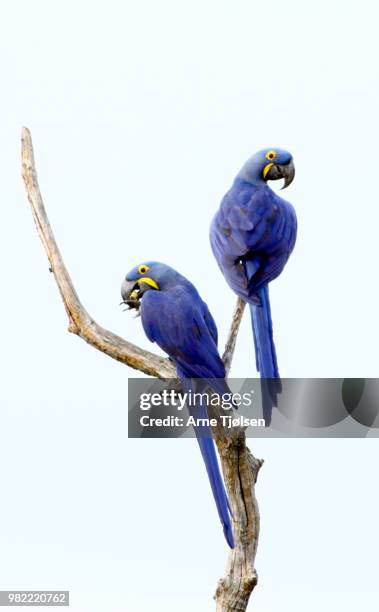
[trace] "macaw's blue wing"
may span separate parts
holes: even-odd
[[[255,299],[255,295],[259,289],[280,275],[294,247],[297,230],[296,216],[293,207],[267,187],[259,189],[244,181],[237,179],[232,187],[224,197],[219,210],[212,221],[210,232],[211,247],[219,266],[231,288],[247,302]],[[242,262],[247,260],[251,262],[251,270],[247,276]]]
[[[221,395],[226,393],[230,395],[230,390],[225,381],[225,368],[217,349],[217,329],[213,319],[206,305],[197,293],[190,293],[187,287],[178,286],[174,292],[166,292],[150,291],[144,297],[141,304],[141,316],[144,330],[150,341],[157,343],[171,358],[180,369],[185,377],[206,379],[213,390]]]
[[[194,428],[197,439],[207,471],[218,513],[223,529],[226,540],[230,547],[234,549],[234,543],[233,532],[230,519],[231,515],[231,511],[229,502],[220,470],[210,427],[203,425],[199,425]],[[198,381],[189,379],[182,376],[179,369],[178,373],[181,378],[184,391],[202,394],[205,390],[203,385]],[[207,419],[208,415],[207,410],[201,399],[197,399],[195,406],[188,404],[188,408],[190,415],[197,419]]]

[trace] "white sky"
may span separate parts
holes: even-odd
[[[191,279],[209,305],[224,341],[235,299],[218,271],[208,244],[208,222],[245,158],[261,147],[279,145],[292,151],[298,172],[294,183],[284,194],[296,206],[299,222],[298,243],[287,268],[271,288],[273,319],[282,376],[378,376],[377,202],[378,10],[374,1],[265,2],[229,1],[53,2],[14,0],[2,3],[0,25],[1,99],[1,159],[2,363],[0,473],[0,589],[71,589],[71,609],[76,612],[212,611],[212,597],[227,552],[195,441],[127,440],[127,377],[134,374],[67,333],[65,314],[34,228],[19,173],[20,126],[27,125],[32,131],[41,186],[53,227],[79,294],[92,315],[100,323],[144,347],[151,348],[138,322],[119,310],[119,287],[125,271],[149,258],[168,262]],[[253,451],[266,459],[257,488],[262,516],[262,531],[256,566],[261,579],[250,606],[262,612],[317,612],[321,609],[374,610],[378,541],[377,441],[268,440],[251,443]],[[239,338],[233,375],[254,376],[252,337],[247,316]]]

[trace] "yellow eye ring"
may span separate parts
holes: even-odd
[[[265,156],[267,159],[271,160],[271,161],[275,159],[277,154],[276,153],[275,151],[271,150],[267,152]]]
[[[140,274],[144,274],[149,271],[149,266],[148,266],[144,264],[142,265],[140,265],[138,269],[138,273]]]

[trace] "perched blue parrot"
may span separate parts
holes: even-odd
[[[126,276],[121,289],[122,301],[131,308],[135,308],[141,316],[143,328],[150,341],[158,344],[176,366],[178,375],[186,392],[203,393],[209,387],[220,395],[231,392],[225,380],[225,369],[217,348],[217,328],[211,313],[192,283],[172,268],[162,263],[154,262],[147,262],[132,269]],[[227,542],[232,549],[234,546],[233,533],[230,518],[230,508],[219,466],[210,427],[195,428],[196,435],[206,467],[217,508]],[[195,406],[188,405],[189,413],[199,419],[208,418],[206,406],[199,399]]]
[[[277,406],[277,395],[281,390],[281,386],[274,342],[269,296],[268,283],[277,277],[282,271],[295,245],[297,230],[296,214],[292,205],[277,195],[267,184],[269,180],[284,179],[284,189],[294,180],[295,170],[292,155],[283,149],[262,149],[248,160],[237,175],[231,188],[224,197],[218,210],[211,223],[210,234],[211,247],[218,264],[227,282],[234,292],[250,305],[257,369],[260,373],[261,381],[263,414],[268,425],[271,420],[272,407]]]

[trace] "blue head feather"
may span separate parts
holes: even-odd
[[[267,148],[259,151],[250,157],[240,170],[236,177],[253,184],[257,185],[265,183],[265,179],[263,174],[265,168],[269,163],[273,163],[281,165],[286,165],[290,163],[292,159],[292,155],[288,151],[276,147],[272,148]],[[273,153],[274,157],[270,157],[271,153]]]
[[[169,266],[163,263],[154,261],[144,261],[144,262],[136,266],[126,274],[125,281],[136,281],[144,277],[148,277],[154,280],[158,284],[161,289],[165,289],[176,283],[183,278],[178,272]]]

